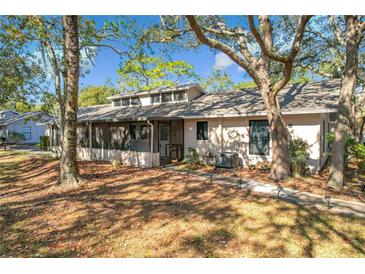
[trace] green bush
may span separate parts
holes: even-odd
[[[41,149],[48,150],[50,145],[49,138],[49,136],[40,136],[40,144],[39,144]]]
[[[16,144],[21,142],[25,140],[25,136],[21,133],[16,132],[12,131],[8,133],[8,137],[9,141],[16,143]]]
[[[309,155],[308,151],[309,147],[307,143],[303,140],[299,138],[297,139],[291,140],[289,143],[289,152],[291,169],[293,176],[303,175],[307,169],[308,167],[308,163]]]
[[[200,158],[200,156],[196,148],[189,147],[188,150],[188,155],[183,161],[184,163],[193,164],[199,164],[201,163]]]
[[[345,163],[346,167],[347,165],[351,159],[355,158],[360,159],[365,159],[365,145],[356,141],[352,136],[347,135],[345,138],[345,157],[344,155]],[[334,133],[328,133],[327,137],[328,142],[331,146],[334,140]]]

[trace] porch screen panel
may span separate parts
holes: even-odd
[[[93,126],[93,148],[105,149],[109,149],[110,147],[110,131],[108,123],[94,123]]]
[[[77,145],[80,147],[89,147],[89,130],[87,125],[85,124],[81,124],[77,125]]]
[[[269,126],[268,121],[264,120],[253,120],[249,122],[250,130],[250,132],[249,153],[253,155],[269,155],[269,140],[270,142]]]
[[[111,144],[111,149],[118,150],[128,150],[129,148],[129,134],[128,123],[111,123],[110,126]]]

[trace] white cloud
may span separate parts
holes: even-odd
[[[238,72],[242,72],[245,71],[241,66],[237,66],[237,70]]]
[[[222,70],[229,67],[234,64],[234,60],[233,62],[226,54],[222,53],[219,53],[215,55],[215,63],[213,67],[213,69],[218,70]]]

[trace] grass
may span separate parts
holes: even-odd
[[[193,176],[189,176],[162,169],[145,169],[122,167],[114,168],[109,163],[83,162],[78,163],[85,182],[77,189],[62,189],[57,186],[58,172],[58,161],[44,158],[40,155],[0,151],[0,256],[7,257],[365,257],[365,219],[336,215],[326,212],[302,207],[273,199],[258,197],[246,194],[237,188],[217,185]]]

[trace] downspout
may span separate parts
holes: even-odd
[[[151,161],[151,165],[153,168],[153,158],[154,142],[154,127],[153,123],[150,122],[152,121],[147,120],[147,124],[150,125],[151,129],[151,138],[150,147],[151,145],[150,149],[151,151],[150,153]]]

